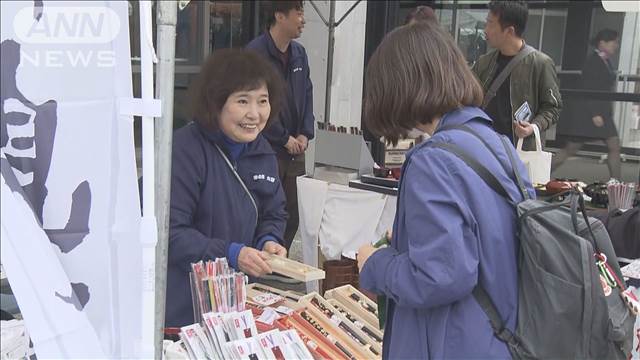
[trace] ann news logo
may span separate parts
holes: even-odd
[[[57,6],[49,6],[45,4],[42,14],[38,19],[34,18],[32,6],[23,8],[16,14],[13,24],[15,35],[24,46],[21,55],[23,60],[35,66],[54,67],[115,67],[115,52],[109,44],[120,34],[121,22],[117,13],[109,7]]]

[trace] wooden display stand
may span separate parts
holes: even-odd
[[[317,280],[325,279],[325,272],[319,269],[281,256],[271,255],[270,259],[265,261],[270,265],[273,272],[281,274],[300,281],[307,282]]]
[[[329,290],[325,293],[325,298],[330,299],[334,299],[343,305],[347,311],[358,316],[362,319],[369,325],[375,329],[379,329],[379,325],[377,304],[370,299],[365,295],[350,285],[346,285],[341,287]]]
[[[371,340],[369,336],[353,323],[350,321],[326,300],[317,293],[314,292],[305,296],[300,299],[300,304],[304,305],[308,313],[321,320],[326,324],[328,332],[355,351],[358,355],[353,354],[358,358],[362,357],[366,359],[376,358],[380,358],[382,353],[382,344]]]

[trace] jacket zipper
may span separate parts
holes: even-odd
[[[232,164],[228,158],[222,150],[217,144],[214,144],[216,148],[227,164],[249,198],[254,208],[256,215],[254,228],[257,228],[259,215],[258,207],[256,202],[251,193],[244,182],[241,178],[238,173],[236,164]]]
[[[549,90],[550,94],[553,99],[555,103],[556,108],[558,105],[558,101],[556,97],[555,97],[553,93],[553,89],[551,88],[549,88]]]

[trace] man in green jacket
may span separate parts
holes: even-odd
[[[557,122],[562,105],[554,62],[549,56],[535,49],[528,49],[525,54],[490,98],[489,91],[493,82],[512,59],[527,47],[522,37],[528,17],[528,9],[525,1],[492,1],[489,5],[489,10],[485,31],[488,43],[495,49],[479,58],[472,68],[485,90],[485,102],[483,106],[488,115],[492,117],[496,131],[509,137],[515,145],[518,138],[524,138],[523,149],[532,151],[535,147],[532,124],[536,124],[540,131],[542,144],[545,144],[545,130]]]

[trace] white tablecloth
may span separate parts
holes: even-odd
[[[376,242],[385,231],[391,230],[396,210],[396,197],[348,187],[306,177],[297,177],[297,183],[300,224],[299,230],[301,235],[303,252],[303,261],[307,264],[318,267],[318,243],[324,256],[328,259],[338,259],[343,252],[346,256],[352,256],[362,244]],[[318,291],[317,281],[306,286],[308,291]]]

